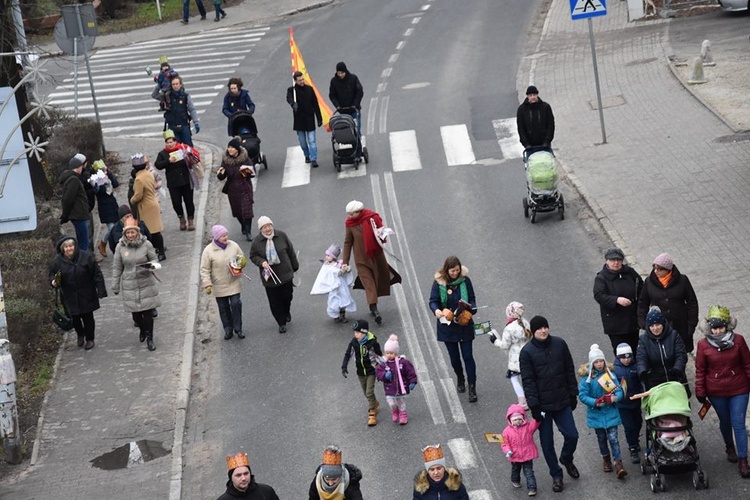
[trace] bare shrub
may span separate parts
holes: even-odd
[[[82,153],[88,158],[90,162],[101,157],[103,143],[101,125],[93,119],[87,118],[77,118],[62,126],[54,127],[46,155],[46,161],[52,175],[56,180],[62,171],[67,169],[69,160],[77,153]]]

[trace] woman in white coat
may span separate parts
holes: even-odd
[[[522,348],[532,337],[529,322],[523,318],[524,308],[523,304],[516,302],[511,302],[506,308],[506,325],[499,340],[494,329],[489,337],[490,341],[496,346],[504,350],[508,351],[508,370],[506,375],[510,380],[518,399],[518,403],[526,409],[528,409],[520,375],[519,355]]]

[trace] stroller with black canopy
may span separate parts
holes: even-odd
[[[340,108],[336,113],[332,115],[329,121],[329,126],[331,130],[332,136],[333,160],[334,166],[339,173],[342,169],[342,165],[353,165],[355,170],[358,170],[359,165],[363,159],[366,165],[369,161],[369,155],[366,146],[361,147],[362,154],[360,158],[357,153],[360,147],[361,136],[358,130],[354,118],[345,112],[354,108]]]
[[[650,486],[653,493],[667,490],[665,474],[678,474],[692,472],[692,481],[695,489],[707,489],[709,485],[708,476],[701,466],[692,424],[690,418],[691,412],[685,387],[680,382],[666,382],[653,387],[644,398],[642,406],[646,416],[646,443],[645,458],[641,465],[642,475],[651,472]]]
[[[257,166],[263,163],[264,169],[268,168],[266,157],[260,150],[261,141],[259,137],[256,123],[252,114],[244,109],[236,112],[229,117],[229,128],[233,136],[240,136],[243,146],[246,150],[250,159],[255,167],[256,173],[258,169]]]
[[[524,215],[527,219],[531,213],[531,224],[535,223],[537,212],[550,212],[558,209],[560,218],[564,220],[565,205],[563,195],[558,189],[557,183],[558,179],[557,162],[552,152],[547,149],[532,148],[524,151],[524,161],[527,183],[527,195],[523,200]]]

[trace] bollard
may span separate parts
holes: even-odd
[[[713,60],[711,48],[711,42],[708,40],[703,40],[701,48],[701,58],[703,62],[704,67],[707,66],[715,66],[715,61]]]
[[[690,65],[691,71],[690,76],[687,82],[689,84],[700,84],[708,82],[705,76],[703,66],[703,60],[699,57],[697,57],[691,61]]]
[[[16,380],[16,372],[10,351],[10,342],[6,339],[0,339],[0,436],[2,440],[6,462],[13,464],[19,464],[22,460],[20,446],[15,384]]]

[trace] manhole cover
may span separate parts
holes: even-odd
[[[105,470],[112,470],[128,468],[137,465],[168,455],[170,451],[164,449],[161,442],[145,440],[141,440],[134,442],[130,442],[123,445],[90,461],[93,466]]]
[[[730,143],[746,141],[750,140],[750,131],[742,131],[726,136],[718,137],[713,142],[722,143]]]
[[[625,98],[621,95],[617,95],[613,96],[602,96],[602,108],[604,109],[621,105],[625,105]],[[596,99],[588,101],[590,106],[593,110],[598,110],[598,104]]]

